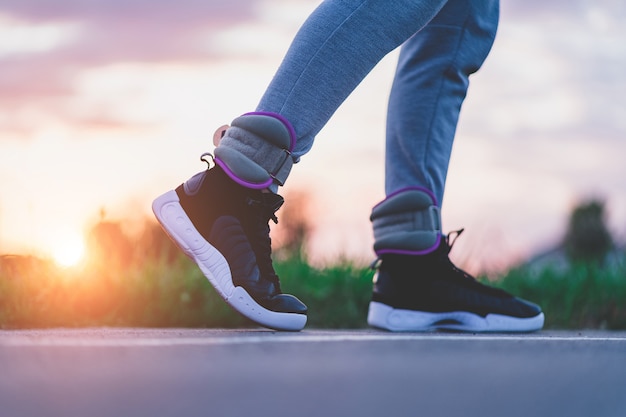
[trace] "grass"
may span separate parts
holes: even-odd
[[[181,255],[172,260],[133,265],[121,270],[117,268],[85,268],[73,270],[59,268],[51,262],[34,258],[5,258],[0,268],[0,328],[32,328],[98,326],[179,327],[248,327],[254,325],[226,305],[192,261]],[[367,305],[370,296],[372,273],[367,269],[345,264],[322,269],[313,268],[299,258],[276,263],[276,270],[280,274],[283,291],[298,295],[310,308],[308,327],[343,328],[364,328]]]
[[[246,327],[254,325],[235,312],[222,301],[195,265],[171,246],[167,240],[145,241],[131,245],[111,245],[98,257],[77,269],[61,269],[52,262],[31,257],[0,256],[0,328],[26,328],[104,326],[177,327]],[[524,267],[515,268],[498,277],[490,278],[489,283],[541,305],[546,315],[546,328],[573,329],[626,329],[626,267],[624,263],[605,268],[593,263],[581,263],[559,270],[547,268],[537,271]],[[344,261],[322,268],[312,267],[299,255],[275,263],[284,292],[295,294],[309,307],[308,327],[313,328],[360,328],[366,326],[367,307],[371,294],[373,270]],[[147,237],[162,236],[162,232],[149,231]],[[125,248],[117,253],[114,248]],[[90,253],[98,253],[92,247]]]
[[[0,278],[0,327],[10,328],[104,326],[187,327],[209,327],[224,326],[235,327],[244,325],[244,320],[230,311],[219,298],[194,265],[182,256],[172,262],[147,264],[142,267],[133,266],[123,271],[96,270],[87,268],[75,271],[63,270],[46,261],[33,261],[29,267],[11,271],[7,274],[6,267]]]
[[[366,319],[368,304],[371,296],[373,271],[368,268],[356,266],[348,262],[344,262],[333,266],[317,269],[309,265],[300,257],[276,263],[276,269],[281,279],[283,290],[297,295],[309,308],[308,319],[308,326],[318,328],[358,328],[367,326]]]
[[[578,263],[561,270],[546,268],[537,272],[524,267],[512,269],[494,284],[523,298],[533,301],[542,307],[546,315],[546,328],[559,329],[606,329],[619,330],[626,329],[626,267],[622,265],[609,267],[603,267],[595,263]]]

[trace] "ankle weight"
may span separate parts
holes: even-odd
[[[401,190],[392,194],[373,208],[370,218],[373,224],[374,236],[374,250],[377,255],[392,253],[397,254],[417,255],[429,253],[435,250],[439,245],[441,237],[441,224],[440,211],[435,198],[428,190],[422,188],[414,187]]]
[[[245,114],[235,119],[225,133],[215,150],[215,160],[233,180],[245,187],[259,189],[266,188],[272,185],[283,185],[288,176],[294,162],[291,152],[295,145],[295,131],[289,122],[278,114],[259,112]]]

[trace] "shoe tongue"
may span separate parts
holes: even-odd
[[[263,206],[274,213],[283,205],[284,201],[283,197],[279,195],[269,192],[271,193],[261,193],[262,200],[261,202],[262,206]]]
[[[436,250],[435,252],[437,252],[446,257],[448,256],[452,249],[452,245],[450,245],[447,238],[442,238],[439,246]]]
[[[279,223],[275,213],[281,207],[285,200],[280,195],[272,193],[268,193],[256,191],[253,195],[249,195],[245,198],[248,205],[263,223],[265,223],[269,220],[271,220],[275,223]]]

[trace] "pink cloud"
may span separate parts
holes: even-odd
[[[59,22],[64,23],[70,22],[80,24],[82,30],[79,38],[64,48],[54,50],[54,53],[69,62],[80,62],[87,65],[121,61],[142,61],[179,60],[207,58],[207,51],[199,49],[194,39],[199,33],[208,34],[223,27],[254,18],[252,0],[212,1],[184,0],[173,2],[138,0],[113,1],[99,0],[87,2],[76,0],[63,0],[52,2],[40,0],[15,0],[4,3],[0,8],[0,14],[4,14],[35,24]]]
[[[69,41],[48,50],[22,54],[0,55],[0,117],[0,140],[10,133],[21,132],[22,137],[33,128],[24,123],[17,115],[22,108],[33,108],[70,121],[76,125],[89,124],[116,126],[123,122],[110,119],[85,121],[63,110],[63,100],[75,96],[73,83],[83,70],[112,64],[130,62],[191,62],[220,58],[205,45],[212,33],[236,23],[254,19],[254,0],[181,0],[176,2],[157,0],[59,0],[52,2],[44,0],[6,0],[0,6],[0,15],[17,21],[24,25],[72,24],[78,28],[75,34]]]
[[[44,0],[6,0],[0,8],[3,12],[37,21],[66,20],[121,21],[121,20],[174,22],[183,20],[189,23],[210,19],[221,20],[237,20],[250,15],[251,6],[256,0],[231,0],[227,2],[220,0],[182,0],[175,2],[159,0],[58,0],[51,2]]]

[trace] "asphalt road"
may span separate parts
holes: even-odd
[[[594,332],[543,332],[527,335],[471,335],[443,333],[417,334],[396,334],[374,331],[324,331],[308,330],[298,333],[283,333],[261,330],[123,329],[41,330],[39,331],[0,331],[0,416],[90,417],[227,416],[292,417],[319,416],[450,416],[479,417],[552,416],[583,417],[626,416],[626,333]]]

